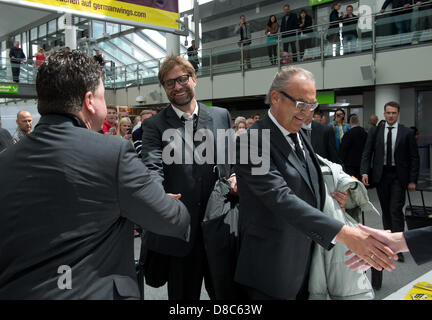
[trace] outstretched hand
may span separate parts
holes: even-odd
[[[364,262],[358,268],[367,264],[380,271],[383,269],[390,271],[394,270],[397,267],[391,259],[397,260],[397,254],[386,245],[380,242],[367,233],[358,228],[344,226],[336,237],[336,241],[342,243],[347,246],[351,253],[354,253],[357,257],[355,261],[363,260]]]
[[[375,229],[359,224],[359,229],[368,234],[374,238],[378,241],[389,247],[394,253],[405,252],[409,251],[404,237],[402,232],[392,233],[388,230],[381,230]],[[361,270],[368,269],[369,263],[357,255],[355,255],[345,263],[352,270],[360,269]],[[348,256],[354,253],[350,250],[345,254]]]

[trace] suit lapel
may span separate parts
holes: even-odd
[[[385,148],[384,138],[385,130],[385,126],[381,126],[376,129],[378,130],[377,137],[377,142],[382,150],[384,156]]]
[[[404,126],[400,124],[398,124],[396,139],[394,151],[393,153],[396,153],[396,151],[401,140],[401,137],[403,133],[402,134],[403,128]]]
[[[168,123],[170,128],[177,129],[176,131],[179,132],[183,140],[185,140],[185,130],[184,123],[180,120],[178,116],[173,109],[171,105],[167,107],[166,112],[166,120]]]
[[[207,109],[208,107],[203,104],[199,103],[198,123],[197,124],[196,130],[203,129],[208,129],[212,131],[214,135],[216,137],[215,132],[213,132],[214,127],[213,124],[213,120],[210,115],[209,111]]]
[[[314,190],[310,183],[310,180],[306,169],[295,154],[295,153],[285,137],[283,135],[279,128],[277,127],[269,117],[263,118],[268,123],[267,125],[271,131],[270,138],[271,136],[271,144],[273,144],[288,161],[299,173],[305,182],[309,186],[310,191],[314,193]]]
[[[311,181],[315,195],[319,205],[318,207],[321,209],[325,201],[325,193],[319,191],[324,190],[324,182],[321,173],[321,168],[318,159],[315,154],[311,141],[304,141],[308,139],[303,139],[304,143],[304,147],[308,150],[310,159],[311,161],[309,165],[314,167],[315,170],[310,169],[309,171],[311,175]]]

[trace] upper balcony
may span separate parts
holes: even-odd
[[[196,96],[200,99],[210,99],[265,94],[277,70],[285,65],[297,65],[305,68],[314,73],[318,90],[397,83],[401,83],[432,80],[432,64],[430,59],[432,51],[432,4],[420,7],[414,6],[408,10],[360,16],[354,19],[346,19],[331,25],[327,24],[315,25],[302,31],[298,30],[284,34],[278,34],[272,40],[267,37],[253,38],[251,44],[247,45],[236,42],[223,46],[200,50],[198,55],[199,67],[197,75],[200,79]],[[105,88],[110,89],[117,89],[142,86],[159,87],[157,76],[163,58],[150,60],[118,67],[106,66]],[[21,64],[20,83],[34,84],[37,67],[31,61]],[[12,83],[12,75],[9,62],[2,60],[0,64],[0,83]],[[269,58],[268,50],[273,46],[276,50],[276,58]],[[187,53],[181,54],[187,59]]]

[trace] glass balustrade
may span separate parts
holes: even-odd
[[[232,72],[246,71],[250,69],[277,67],[299,63],[306,63],[310,61],[318,61],[367,52],[392,49],[422,44],[432,44],[432,4],[419,7],[415,5],[408,10],[403,10],[398,12],[392,11],[349,19],[345,19],[330,25],[326,24],[316,25],[302,31],[298,30],[278,35],[271,39],[264,35],[257,38],[253,38],[251,44],[243,44],[236,41],[208,49],[199,49],[197,76],[212,76]],[[164,58],[150,60],[146,60],[146,54],[138,54],[137,47],[144,45],[144,40],[137,35],[129,34],[126,39],[116,38],[97,44],[107,53],[112,52],[113,56],[124,65],[116,67],[110,63],[105,66],[105,87],[110,88],[121,88],[159,82],[157,77],[160,65]],[[32,60],[28,60],[20,65],[20,83],[34,83],[37,70]],[[10,59],[2,59],[0,63],[0,82],[13,82]],[[144,51],[150,49],[150,45],[145,43]],[[186,51],[182,56],[188,60]],[[153,46],[151,50],[162,50]]]

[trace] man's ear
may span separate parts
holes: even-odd
[[[273,105],[277,103],[275,102],[279,102],[281,98],[280,94],[275,90],[273,90],[270,94],[270,99],[271,105]]]
[[[90,91],[89,91],[85,94],[83,102],[83,109],[85,110],[91,114],[95,114],[95,110],[93,102],[94,100],[94,96],[92,92]]]

